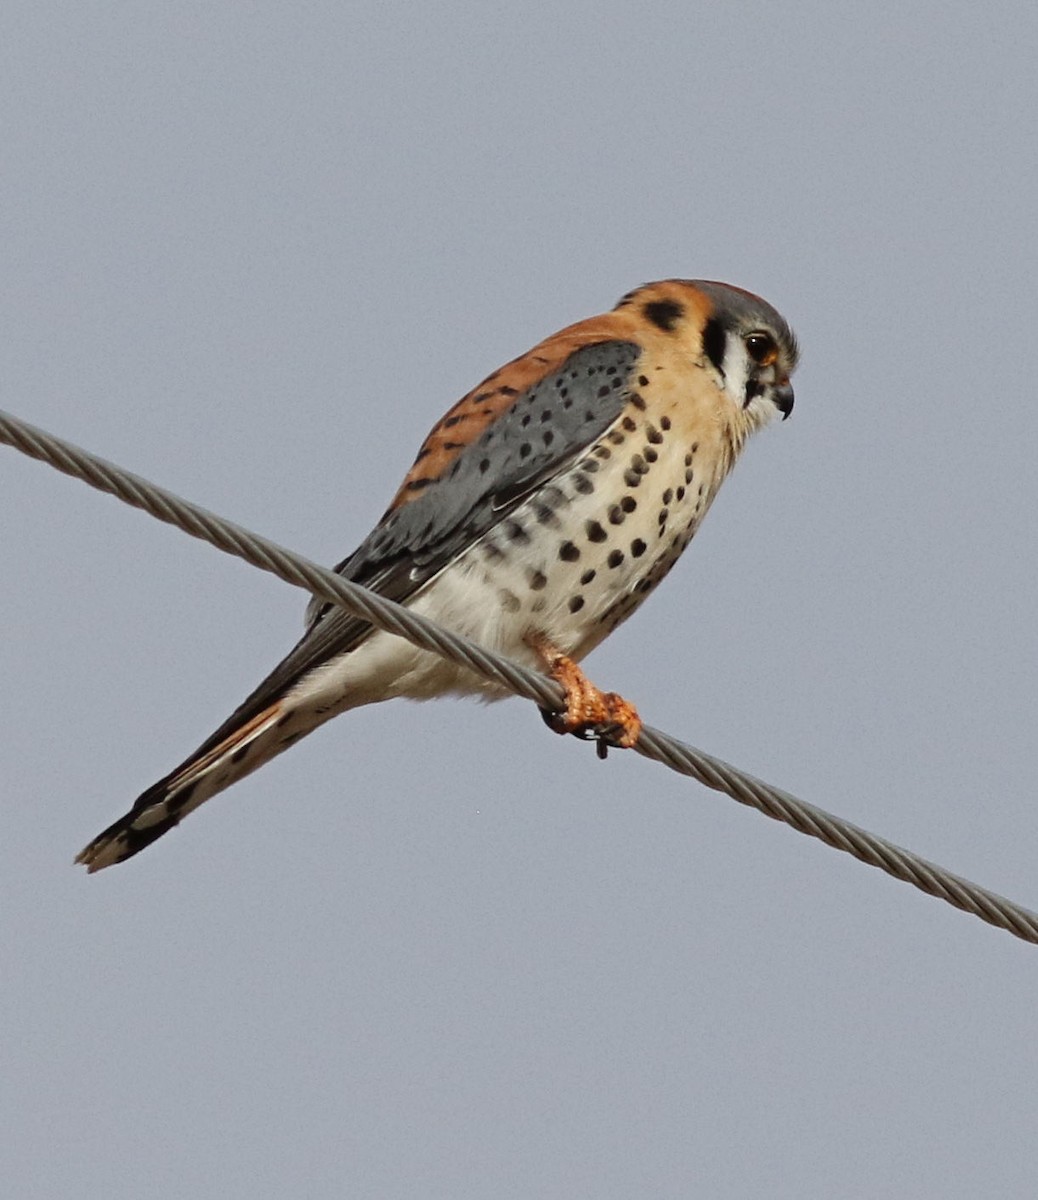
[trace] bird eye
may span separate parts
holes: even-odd
[[[778,357],[778,348],[774,340],[769,334],[762,332],[755,332],[746,336],[745,341],[747,351],[752,360],[760,366],[769,366],[775,363]]]

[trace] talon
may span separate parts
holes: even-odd
[[[575,662],[560,652],[543,637],[533,634],[527,642],[539,655],[550,674],[564,689],[567,707],[561,712],[541,708],[541,716],[552,731],[595,741],[598,756],[605,759],[609,747],[630,748],[637,742],[642,723],[635,707],[618,694],[602,692],[588,680]]]

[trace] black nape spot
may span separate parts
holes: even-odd
[[[599,522],[595,521],[589,521],[586,526],[587,535],[590,541],[595,542],[602,542],[606,541],[608,536],[605,530]]]
[[[576,545],[571,541],[567,541],[562,543],[559,549],[559,558],[565,561],[577,561],[580,557],[580,552]]]
[[[585,602],[583,596],[577,595],[570,598],[568,605],[569,610],[571,613],[575,613],[581,610],[584,606]]]
[[[727,342],[727,335],[720,321],[715,318],[710,318],[703,329],[702,339],[704,351],[721,376],[725,377],[723,366]]]
[[[649,321],[665,332],[672,332],[684,314],[684,309],[681,304],[673,300],[658,300],[648,302],[643,309],[643,313]]]

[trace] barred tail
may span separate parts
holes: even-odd
[[[77,856],[75,861],[92,873],[130,858],[174,827],[191,811],[289,746],[300,734],[291,732],[281,718],[289,711],[283,701],[278,701],[236,729],[213,746],[205,746],[168,775],[141,794],[130,811],[92,840]]]

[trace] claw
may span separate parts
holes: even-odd
[[[585,740],[595,740],[598,757],[606,758],[609,747],[628,748],[635,746],[643,724],[634,706],[616,693],[602,691],[589,681],[575,662],[559,651],[544,638],[531,636],[527,642],[538,653],[551,676],[564,688],[567,708],[559,712],[541,709],[542,717],[551,729],[560,734],[571,734]]]

